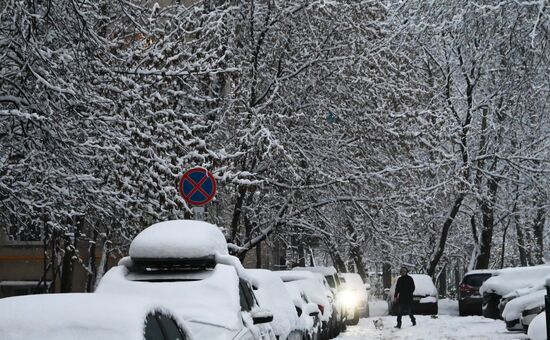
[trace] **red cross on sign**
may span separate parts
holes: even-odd
[[[206,204],[212,200],[216,193],[216,187],[217,187],[215,179],[211,172],[201,167],[195,167],[185,172],[180,181],[179,188],[180,193],[187,203],[197,206],[201,206]]]

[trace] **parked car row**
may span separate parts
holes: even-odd
[[[477,270],[466,273],[459,287],[459,309],[460,315],[477,314],[488,318],[504,320],[508,331],[522,331],[528,334],[533,340],[536,336],[532,335],[537,327],[531,327],[535,320],[544,316],[546,278],[550,276],[550,265],[540,265],[538,266],[507,268],[496,270]],[[540,320],[535,324],[539,325],[544,324],[545,330],[545,322]],[[547,336],[544,330],[544,338]]]
[[[359,317],[369,314],[366,289],[358,275],[346,274],[348,283],[343,283],[333,267],[311,267],[295,268],[290,271],[273,271],[257,269],[245,269],[237,258],[229,255],[226,239],[218,227],[202,221],[177,220],[158,223],[147,228],[137,235],[130,245],[129,256],[124,258],[104,275],[94,294],[57,294],[8,298],[0,300],[0,333],[3,339],[122,339],[169,340],[181,339],[238,340],[322,340],[334,338],[350,323],[357,323]]]

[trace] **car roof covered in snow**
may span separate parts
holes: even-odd
[[[437,297],[438,292],[430,276],[425,274],[410,274],[414,281],[415,285],[415,290],[413,294],[416,295],[425,296],[423,295],[435,296]]]
[[[228,255],[227,243],[223,234],[217,226],[203,221],[183,220],[174,220],[157,223],[145,229],[138,234],[131,243],[129,253],[130,257],[134,259],[167,258],[173,259],[194,258],[198,258],[216,255]]]
[[[352,289],[358,289],[363,290],[364,288],[364,284],[363,280],[359,274],[355,273],[341,273],[341,274],[345,281],[345,286]]]
[[[546,276],[550,274],[550,265],[538,265],[540,266],[507,268],[496,271],[493,276],[484,282],[480,289],[480,294],[493,293],[503,296],[517,289],[524,288],[531,288],[543,284]]]
[[[154,280],[149,272],[140,277],[139,273],[130,273],[126,266],[117,266],[110,269],[101,280],[96,293],[120,294],[151,297],[164,303],[174,311],[176,315],[186,321],[194,336],[198,339],[207,339],[212,334],[208,330],[208,326],[226,329],[232,331],[240,329],[242,322],[240,313],[239,279],[235,267],[223,264],[217,264],[214,269],[206,271],[210,274],[205,277],[204,272],[199,271],[194,278],[191,273],[171,273],[167,272],[159,273],[158,280]],[[209,332],[206,336],[204,332]]]
[[[13,340],[26,339],[54,340],[63,339],[94,340],[134,340],[143,338],[145,320],[148,314],[160,311],[164,314],[171,316],[175,315],[161,303],[140,297],[78,293],[70,294],[51,294],[22,296],[0,299],[0,338]],[[187,329],[178,319],[174,318],[183,330]]]
[[[333,275],[337,273],[336,269],[332,266],[327,267],[323,266],[315,266],[311,267],[296,267],[292,268],[293,272],[294,270],[303,271],[307,271],[319,273],[323,274],[324,276]]]

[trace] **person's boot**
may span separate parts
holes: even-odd
[[[401,328],[401,324],[397,324],[394,328],[400,329]]]
[[[412,319],[412,326],[416,326],[416,320],[414,319]]]

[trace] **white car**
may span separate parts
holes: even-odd
[[[342,286],[337,300],[344,305],[347,316],[346,320],[349,325],[356,325],[359,321],[360,317],[369,317],[368,296],[368,290],[370,290],[370,285],[364,283],[360,275],[356,273],[341,273],[341,278]]]
[[[187,328],[166,305],[143,298],[112,295],[104,295],[80,293],[72,294],[51,294],[22,296],[0,299],[0,338],[7,340],[27,340],[31,339],[50,340],[166,340],[189,340],[193,338]]]
[[[321,338],[322,328],[321,313],[317,304],[313,303],[308,296],[306,291],[300,285],[293,281],[283,283],[294,304],[297,314],[299,318],[298,322],[299,328],[305,331],[305,339],[310,340],[317,340]]]
[[[120,261],[118,265],[107,272],[100,282],[96,293],[122,294],[153,297],[171,306],[180,318],[186,321],[193,335],[198,339],[221,340],[274,340],[275,336],[269,322],[273,321],[273,316],[269,311],[261,309],[251,288],[253,281],[247,274],[237,258],[228,255],[226,241],[218,227],[205,222],[181,220],[158,223],[144,230],[134,239],[130,247],[130,257]]]
[[[334,298],[333,307],[334,318],[337,324],[335,327],[336,329],[333,335],[337,335],[340,331],[344,331],[346,326],[346,320],[347,312],[346,314],[344,303],[338,300],[339,298],[339,293],[341,290],[341,284],[340,279],[336,270],[333,266],[311,266],[309,267],[295,267],[291,269],[294,271],[307,271],[320,274],[324,277],[333,294]]]
[[[313,317],[319,313],[318,307],[312,303],[313,307],[305,306],[307,303],[298,302],[298,308],[293,301],[288,290],[285,286],[280,277],[271,271],[263,269],[247,269],[246,271],[251,275],[255,282],[253,286],[255,294],[261,306],[270,310],[273,314],[273,320],[271,324],[277,339],[298,340],[306,339],[315,332],[308,327],[304,327],[299,318],[306,313],[309,318]]]
[[[296,271],[278,271],[274,272],[286,283],[292,282],[298,286],[299,286],[302,291],[305,292],[310,302],[317,304],[320,311],[320,317],[322,324],[322,333],[321,338],[326,338],[335,337],[339,331],[336,316],[336,312],[333,308],[334,299],[331,290],[326,285],[326,281],[322,274],[306,271]]]
[[[504,321],[505,321],[507,330],[511,331],[527,329],[530,323],[534,317],[544,310],[546,290],[543,286],[541,289],[519,296],[509,301],[504,307],[502,315]],[[524,314],[525,311],[529,312]]]

